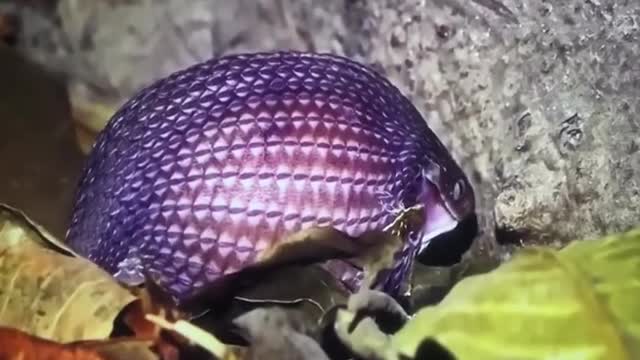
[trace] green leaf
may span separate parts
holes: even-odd
[[[595,240],[576,241],[560,251],[548,248],[531,248],[520,251],[513,259],[491,272],[466,278],[457,284],[440,304],[422,309],[399,331],[381,344],[376,345],[378,356],[384,359],[413,358],[421,345],[428,340],[435,341],[447,349],[458,359],[522,359],[640,359],[640,229]],[[354,337],[347,337],[347,342],[358,342]],[[343,315],[346,322],[350,316]]]

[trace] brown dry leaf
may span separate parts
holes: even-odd
[[[175,320],[188,317],[172,305],[161,301],[152,295],[147,288],[132,289],[132,293],[137,297],[137,300],[130,304],[124,309],[122,314],[124,323],[137,337],[144,338],[155,338],[159,335],[161,328],[156,324],[147,320],[145,315],[150,314],[155,315],[172,320]]]
[[[161,332],[162,328],[155,323],[150,321],[145,317],[148,315],[156,316],[173,320],[184,318],[186,315],[169,304],[158,301],[161,300],[152,296],[148,289],[143,288],[141,289],[133,289],[138,299],[126,307],[121,314],[124,324],[134,333],[136,338],[141,339],[152,339],[154,344],[155,349],[162,359],[177,359],[181,343],[181,339],[169,338],[162,336]]]
[[[0,328],[0,359],[5,360],[71,360],[105,360],[96,351],[64,345],[29,335],[16,329]]]
[[[289,314],[294,315],[301,323],[314,329],[326,310],[347,301],[348,293],[339,286],[338,282],[329,272],[317,265],[288,265],[283,266],[260,277],[259,281],[234,293],[235,297],[228,302],[216,304],[202,313],[197,314],[189,319],[191,323],[213,334],[226,343],[243,343],[246,339],[233,324],[236,318],[257,309],[275,306],[280,307]]]
[[[300,307],[307,308],[317,316],[321,316],[326,310],[338,304],[346,303],[348,294],[338,283],[329,272],[317,265],[298,266],[293,265],[280,268],[264,277],[263,281],[250,288],[241,290],[233,299],[246,304],[267,305],[308,305]]]
[[[33,336],[19,330],[7,328],[0,328],[0,360],[47,360],[51,359],[62,360],[127,360],[131,359],[140,360],[157,360],[160,358],[150,349],[154,341],[128,338],[100,341],[63,344]]]
[[[44,227],[37,223],[20,210],[7,204],[0,203],[0,226],[6,222],[11,222],[21,224],[22,228],[27,232],[31,240],[35,241],[44,246],[60,252],[62,252],[78,257],[80,256],[63,242],[59,240],[44,228]]]
[[[73,343],[65,346],[72,348],[80,349],[84,351],[92,351],[98,354],[103,360],[168,360],[177,360],[177,355],[174,357],[162,357],[155,353],[152,348],[157,348],[155,341],[147,339],[129,338],[114,339],[99,341]]]
[[[0,326],[12,327],[39,337],[64,343],[72,341],[107,338],[112,331],[114,319],[125,306],[135,300],[134,296],[119,284],[108,274],[86,259],[63,255],[41,245],[42,241],[30,225],[5,216],[0,218],[0,298]]]

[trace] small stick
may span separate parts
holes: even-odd
[[[149,321],[165,329],[171,330],[183,336],[198,345],[207,350],[218,358],[223,359],[227,351],[227,346],[216,338],[211,334],[194,325],[193,325],[186,321],[182,320],[172,323],[161,317],[152,314],[148,314],[144,317]]]

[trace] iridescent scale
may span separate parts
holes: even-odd
[[[188,297],[202,287],[224,275],[233,273],[254,262],[258,254],[293,232],[315,225],[330,225],[355,236],[369,229],[380,229],[391,222],[395,215],[393,210],[411,204],[420,158],[430,147],[427,125],[412,105],[386,80],[367,68],[338,56],[286,52],[230,56],[196,65],[159,81],[142,91],[119,110],[99,137],[80,185],[68,240],[71,246],[112,273],[125,261],[137,263],[159,281],[161,286],[177,297]],[[356,268],[335,262],[330,268],[345,284],[356,287],[361,275]]]

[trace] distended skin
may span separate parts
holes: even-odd
[[[406,239],[406,247],[383,287],[392,294],[406,277],[415,255],[426,248],[431,238],[450,230],[475,211],[474,193],[467,177],[409,100],[390,82],[370,68],[336,55],[295,52],[275,52],[231,55],[198,64],[159,80],[139,92],[119,109],[97,138],[78,188],[67,240],[72,248],[130,285],[139,284],[147,274],[166,292],[179,299],[187,299],[212,282],[252,264],[258,254],[293,232],[312,226],[332,226],[353,236],[389,225],[402,209],[421,203],[425,208],[425,226],[414,237]],[[363,273],[347,261],[333,261],[325,267],[350,290],[358,289]]]

